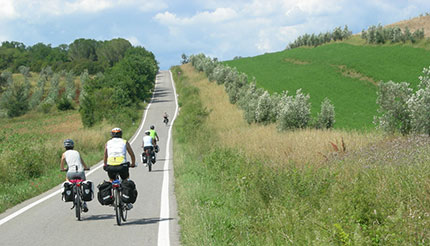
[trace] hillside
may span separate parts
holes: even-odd
[[[399,27],[402,29],[408,27],[412,32],[418,29],[424,28],[425,35],[426,37],[430,37],[430,15],[426,15],[424,16],[416,17],[411,19],[402,21],[387,25],[386,27]]]
[[[430,65],[430,53],[421,48],[416,48],[406,45],[388,45],[384,46],[366,45],[354,45],[343,43],[331,43],[313,48],[299,48],[247,58],[240,59],[224,62],[228,65],[256,78],[257,84],[271,92],[280,92],[287,89],[291,94],[301,87],[305,92],[310,94],[313,114],[316,115],[319,111],[321,102],[326,96],[332,101],[336,109],[336,123],[335,127],[351,129],[370,129],[374,127],[372,122],[377,110],[376,100],[377,82],[381,81],[410,82],[413,87],[417,87],[419,77],[423,68]]]

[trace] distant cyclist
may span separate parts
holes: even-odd
[[[157,152],[158,154],[159,149],[157,143],[159,140],[159,138],[157,132],[156,133],[154,125],[151,125],[150,128],[149,133],[150,131],[150,136],[152,137],[154,144],[154,148],[155,152]]]
[[[135,156],[133,151],[128,141],[122,138],[122,130],[119,128],[112,128],[111,133],[112,138],[107,142],[105,146],[104,157],[104,170],[107,171],[109,177],[112,182],[116,178],[116,174],[119,173],[120,177],[124,180],[129,178],[129,167],[125,165],[120,165],[123,164],[128,163],[126,156],[127,152],[128,152],[131,158],[131,163],[130,167],[135,167]]]
[[[74,141],[71,139],[66,139],[63,144],[66,151],[62,154],[60,166],[61,171],[67,171],[66,177],[69,180],[75,179],[86,180],[85,171],[85,170],[89,170],[89,169],[86,165],[79,152],[75,150],[74,149]],[[88,209],[86,202],[84,202],[83,207],[83,211],[87,213]],[[63,168],[65,163],[67,164],[67,169]]]
[[[168,119],[169,116],[168,115],[166,111],[163,116],[164,120],[163,118],[163,121],[167,127],[167,125],[169,120]]]

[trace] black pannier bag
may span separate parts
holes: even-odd
[[[83,201],[90,201],[92,200],[94,195],[92,194],[94,193],[93,190],[94,190],[93,186],[93,182],[91,181],[84,181],[82,184],[82,197]]]
[[[121,200],[125,203],[133,203],[136,201],[138,193],[137,192],[135,183],[131,180],[127,179],[129,180],[123,180],[121,183]]]
[[[110,182],[106,181],[105,181],[97,186],[99,190],[98,193],[97,198],[101,205],[108,205],[112,204],[114,200],[112,192],[112,185]]]
[[[66,202],[70,202],[74,200],[74,197],[73,184],[69,182],[64,182],[63,184],[63,188],[62,199]]]

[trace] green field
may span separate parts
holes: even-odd
[[[256,78],[257,84],[270,92],[280,92],[287,89],[293,95],[298,88],[311,95],[312,112],[315,116],[320,110],[320,103],[327,96],[335,106],[336,114],[336,128],[357,129],[373,129],[373,116],[377,114],[376,95],[377,88],[375,82],[382,81],[409,82],[415,88],[418,84],[422,69],[430,65],[430,52],[421,48],[416,48],[406,45],[389,45],[383,46],[369,45],[359,46],[343,43],[332,43],[314,48],[300,48],[262,55],[254,57],[238,59],[224,62],[228,65]],[[346,70],[353,71],[358,78],[344,75]],[[373,82],[359,79],[364,76],[371,78]]]

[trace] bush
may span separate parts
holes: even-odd
[[[63,95],[57,103],[57,109],[61,111],[72,110],[74,109],[74,107],[71,101],[68,97]]]
[[[291,96],[288,96],[288,92],[284,92],[281,98],[281,102],[280,107],[278,119],[279,123],[278,125],[278,129],[283,130],[293,129],[298,128],[306,128],[310,120],[310,110],[309,95],[306,95],[301,92],[301,89],[298,89],[295,97]]]
[[[400,83],[390,81],[386,83],[381,82],[378,84],[377,99],[377,104],[379,104],[378,112],[380,116],[375,117],[374,122],[380,128],[388,132],[393,133],[398,131],[404,135],[409,133],[411,129],[411,117],[407,102],[412,95],[412,90],[409,86],[409,83],[404,82]]]
[[[15,117],[20,116],[24,114],[28,111],[29,107],[29,88],[28,80],[25,82],[13,81],[11,73],[6,73],[2,72],[2,77],[5,77],[8,82],[8,86],[6,90],[2,95],[0,101],[2,108],[6,110],[8,117]]]
[[[331,102],[328,98],[325,98],[321,105],[321,111],[318,115],[316,124],[316,128],[323,129],[328,129],[333,128],[333,126],[335,122],[335,109]]]

